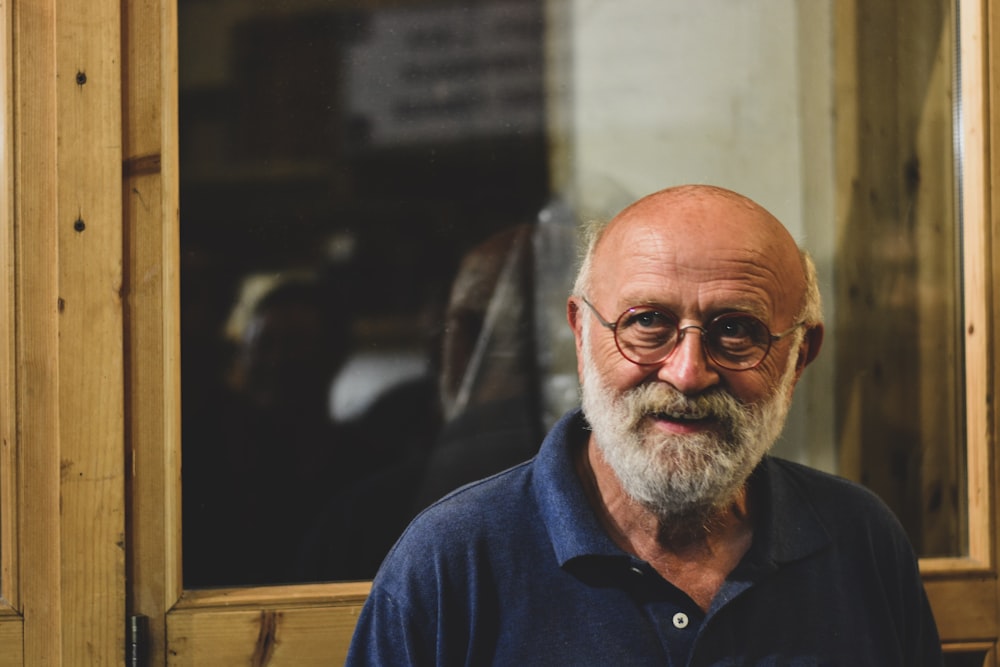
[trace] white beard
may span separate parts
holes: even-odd
[[[619,393],[604,383],[594,364],[585,325],[583,345],[582,407],[603,457],[615,473],[627,495],[653,513],[664,523],[682,524],[685,528],[697,529],[734,501],[754,469],[781,433],[788,413],[795,374],[795,358],[790,356],[786,370],[771,397],[760,403],[744,405],[721,388],[690,398],[663,382],[646,383]],[[653,430],[645,418],[656,413],[684,414],[693,417],[712,416],[722,428],[723,433],[705,432],[690,435],[671,434]],[[792,356],[799,346],[792,345]]]

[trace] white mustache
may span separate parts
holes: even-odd
[[[669,418],[691,420],[712,420],[717,422],[730,432],[747,414],[747,407],[723,389],[716,390],[695,396],[687,396],[670,386],[660,383],[641,385],[626,391],[621,397],[627,407],[627,411],[634,426],[646,416],[664,415]]]

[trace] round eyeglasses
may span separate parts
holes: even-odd
[[[805,322],[799,322],[784,332],[772,334],[766,325],[755,317],[744,313],[732,312],[717,316],[705,326],[691,325],[681,327],[677,318],[673,313],[646,306],[633,307],[624,311],[614,323],[607,321],[585,297],[581,297],[602,326],[612,331],[617,348],[624,358],[637,365],[654,365],[667,359],[687,332],[692,329],[699,331],[707,356],[718,366],[728,370],[743,371],[755,368],[765,359],[772,345],[802,326]]]

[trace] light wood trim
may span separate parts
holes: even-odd
[[[921,574],[925,579],[946,577],[957,574],[967,574],[972,576],[993,572],[993,568],[988,563],[965,557],[926,557],[920,559],[919,565]]]
[[[171,613],[168,622],[171,649],[167,664],[173,667],[182,667],[213,664],[224,665],[294,665],[298,667],[338,665],[345,662],[348,645],[340,638],[350,635],[361,607],[356,605],[350,607],[270,609],[246,608],[242,609]]]
[[[988,144],[987,124],[989,84],[986,80],[983,6],[980,0],[967,0],[961,3],[959,31],[962,77],[961,139],[963,147],[962,188],[965,321],[966,430],[969,558],[995,567],[991,521],[995,493],[991,493],[991,438],[989,386],[989,351],[991,330],[990,283],[987,261],[990,214],[986,172]]]
[[[19,480],[16,400],[15,313],[15,269],[13,129],[13,45],[14,37],[12,7],[8,3],[0,5],[0,599],[0,667],[23,667],[24,622],[17,611],[20,600],[20,577],[18,553]]]
[[[14,307],[14,228],[13,115],[13,17],[10,3],[0,4],[0,597],[16,609],[19,603],[19,578],[17,552],[17,492],[18,484],[15,387]]]
[[[125,505],[124,500],[123,368],[122,275],[120,2],[116,0],[59,0],[55,9],[56,59],[57,204],[55,218],[37,221],[56,227],[58,280],[58,414],[61,637],[64,664],[121,664],[124,652],[124,618]],[[36,642],[40,628],[25,626]]]
[[[16,128],[15,147],[16,308],[16,360],[18,389],[31,386],[30,398],[18,390],[18,427],[22,458],[23,487],[18,502],[20,509],[20,562],[31,563],[30,574],[25,572],[20,585],[25,624],[24,654],[37,664],[57,665],[62,663],[59,517],[58,338],[58,259],[56,229],[50,217],[57,209],[56,139],[56,59],[53,0],[19,8],[15,15],[15,57],[16,67],[14,123]]]
[[[224,608],[244,606],[255,604],[264,608],[306,606],[310,605],[341,606],[362,603],[370,592],[372,582],[349,582],[345,583],[325,583],[301,585],[192,590],[186,591],[175,608],[178,612],[199,609]]]
[[[357,617],[371,586],[366,583],[334,584],[187,592],[183,601],[168,615],[167,627],[170,650],[167,665],[183,667],[205,664],[284,665],[302,666],[344,664]]]
[[[164,348],[180,336],[163,336],[163,329],[170,326],[172,310],[164,302],[167,281],[139,279],[136,273],[153,265],[158,274],[167,266],[160,256],[171,244],[160,246],[158,234],[135,234],[137,228],[148,228],[152,231],[170,233],[170,226],[158,225],[162,193],[160,175],[129,176],[125,210],[129,230],[127,246],[130,253],[129,276],[130,283],[128,329],[132,351],[144,350],[141,359],[131,353],[127,376],[129,401],[128,427],[130,468],[149,472],[131,477],[132,506],[129,519],[130,577],[130,613],[148,616],[151,620],[151,652],[162,654],[165,629],[164,614],[180,596],[180,496],[175,490],[180,484],[179,446],[172,444],[178,440],[175,429],[180,417],[171,418],[169,413],[178,410],[180,401],[167,398],[178,383],[162,381],[176,373],[176,354],[170,354]],[[153,211],[145,210],[143,201],[153,201]],[[144,364],[152,364],[156,368],[144,369]]]
[[[0,617],[0,667],[24,667],[24,655],[22,638],[23,634],[23,622],[20,617],[15,616],[11,617]]]
[[[24,663],[34,665],[116,665],[124,662],[124,545],[123,391],[121,281],[121,147],[120,6],[115,0],[28,0],[14,4],[14,75],[15,179],[14,184],[17,423],[22,461],[19,501],[20,594],[24,615]]]
[[[165,664],[166,613],[181,595],[180,443],[179,316],[179,214],[178,191],[176,2],[165,0],[129,0],[123,3],[123,88],[125,115],[123,163],[126,276],[126,355],[128,464],[143,474],[131,475],[129,532],[129,613],[148,616],[150,623],[150,665]]]
[[[994,584],[998,598],[997,605],[1000,610],[1000,557],[1000,491],[1000,423],[996,409],[996,392],[1000,384],[1000,329],[994,315],[1000,311],[1000,293],[997,282],[1000,278],[1000,220],[994,207],[1000,200],[997,195],[1000,190],[1000,142],[994,139],[1000,136],[1000,6],[984,1],[980,4],[984,38],[984,79],[980,94],[983,99],[985,124],[986,162],[984,169],[985,210],[987,215],[983,225],[985,229],[984,245],[987,263],[984,299],[987,315],[989,347],[987,360],[989,371],[986,379],[988,396],[992,397],[987,414],[989,433],[985,459],[978,463],[983,469],[981,482],[986,488],[988,518],[985,526],[993,548],[992,567],[994,571]],[[997,643],[990,655],[993,665],[1000,664]],[[1000,642],[1000,627],[996,627],[992,639],[996,642]]]
[[[930,579],[925,581],[925,586],[933,608],[939,632],[945,645],[976,640],[995,640],[1000,618],[998,614],[996,579],[991,573],[985,573],[980,575],[966,575],[943,579]]]
[[[986,642],[971,642],[967,643],[958,643],[944,647],[945,654],[955,654],[969,656],[983,657],[982,665],[986,667],[997,664],[997,644]]]

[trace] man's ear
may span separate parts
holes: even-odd
[[[576,297],[570,296],[567,301],[567,320],[574,334],[576,352],[577,356],[578,376],[582,378],[582,353],[582,337],[583,315],[579,302]]]
[[[796,381],[800,377],[806,366],[812,362],[817,356],[822,346],[824,335],[824,326],[821,324],[816,324],[809,327],[800,345],[798,355],[796,361]]]

